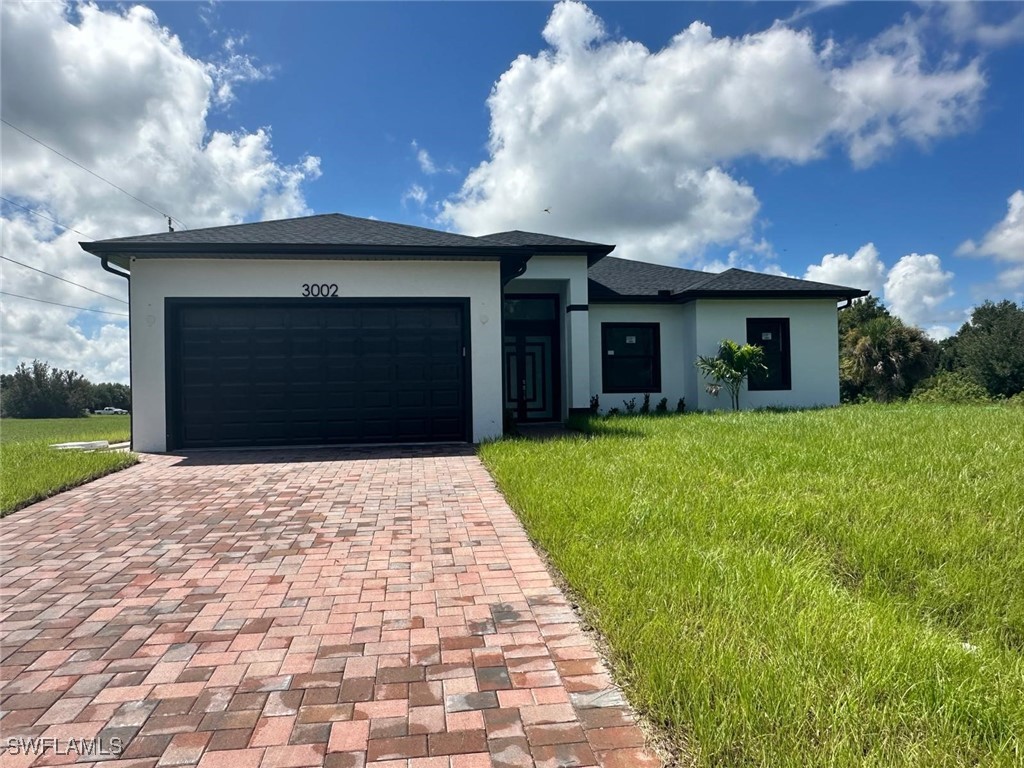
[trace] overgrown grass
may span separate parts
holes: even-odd
[[[0,517],[59,492],[136,463],[137,458],[131,453],[87,453],[71,451],[57,451],[49,447],[49,443],[92,440],[107,440],[112,443],[128,440],[130,428],[129,416],[93,416],[81,419],[3,419],[0,423]]]
[[[1024,411],[997,406],[861,406],[822,411],[625,418],[590,421],[593,436],[545,442],[505,441],[482,447],[482,456],[534,538],[547,550],[611,645],[615,664],[636,705],[667,728],[683,755],[700,765],[833,766],[1022,765],[1024,755]]]

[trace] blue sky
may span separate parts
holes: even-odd
[[[78,6],[13,2],[4,4],[4,117],[194,227],[314,212],[342,212],[477,234],[509,228],[531,229],[617,243],[615,255],[714,270],[736,266],[872,288],[906,320],[941,336],[954,331],[982,298],[1024,300],[1024,9],[1019,3],[946,4],[856,3],[352,3],[188,2]],[[5,195],[99,238],[160,229],[160,218],[4,128]],[[122,367],[96,345],[123,336],[123,319],[82,313],[67,318],[70,336],[50,340],[30,308],[5,304],[5,324],[27,342],[4,342],[5,361],[39,349],[66,364],[80,364],[71,348],[105,361],[93,375],[117,378]],[[73,237],[4,205],[5,249],[32,250],[35,260],[103,290],[124,290],[80,253]],[[110,311],[124,308],[14,269],[4,262],[4,282],[32,295]]]
[[[492,86],[519,54],[535,55],[548,46],[540,34],[552,10],[548,3],[314,3],[310,4],[224,3],[206,11],[189,4],[153,4],[160,17],[199,56],[213,56],[224,34],[245,37],[244,49],[273,72],[268,80],[245,86],[229,109],[211,116],[210,124],[225,129],[272,126],[275,153],[284,159],[310,153],[321,158],[322,177],[306,186],[306,200],[314,211],[339,211],[437,227],[436,210],[401,201],[410,184],[421,184],[433,202],[455,195],[469,170],[486,159],[490,117],[486,102]],[[954,256],[962,241],[979,238],[1005,215],[1008,196],[1024,184],[1024,113],[1020,72],[1024,71],[1024,47],[1018,42],[989,49],[967,41],[956,54],[963,59],[982,55],[986,87],[976,116],[965,130],[920,145],[905,141],[867,168],[856,168],[838,147],[807,164],[740,156],[728,164],[735,175],[753,186],[761,203],[755,230],[771,243],[779,268],[797,276],[826,253],[851,253],[871,241],[888,263],[910,253],[937,254],[962,288],[947,308],[953,311],[999,290],[993,285],[1000,268],[994,261]],[[590,8],[603,20],[611,37],[640,42],[654,52],[696,20],[709,24],[717,38],[757,33],[805,9],[807,4],[735,3],[595,3]],[[918,5],[893,3],[850,3],[808,14],[792,25],[811,30],[817,40],[833,39],[845,46],[863,46],[907,16],[921,13]],[[991,23],[1006,23],[1020,10],[1016,5],[991,3],[980,10]],[[413,140],[451,173],[421,174]],[[708,245],[701,257],[708,264],[725,261],[734,243]],[[951,53],[944,38],[934,37],[928,55],[935,61]]]

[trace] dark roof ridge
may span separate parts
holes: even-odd
[[[584,240],[517,229],[513,229],[479,236],[478,239],[500,241],[524,245],[552,245],[581,246],[601,248],[614,248],[607,244]]]

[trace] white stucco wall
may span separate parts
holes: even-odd
[[[660,323],[662,391],[651,395],[652,408],[661,397],[668,397],[670,411],[674,409],[679,397],[685,397],[688,409],[712,410],[731,407],[726,393],[715,397],[705,392],[707,383],[695,368],[698,355],[715,355],[722,339],[729,338],[745,344],[747,318],[790,318],[792,390],[777,391],[741,392],[740,403],[742,408],[777,406],[790,407],[807,407],[839,404],[836,301],[832,300],[701,300],[682,305],[666,306],[647,304],[591,304],[589,312],[590,334],[590,372],[592,392],[599,394],[602,412],[614,407],[623,408],[623,401],[636,397],[638,407],[644,393],[604,393],[602,386],[601,322],[655,322]]]
[[[745,409],[771,406],[802,407],[835,405],[839,404],[837,304],[834,299],[738,300],[699,300],[695,302],[695,355],[715,355],[721,340],[726,338],[746,343],[746,318],[790,318],[792,390],[747,392],[745,385],[740,397],[740,406]],[[730,408],[727,392],[715,397],[705,391],[706,381],[697,373],[691,360],[690,366],[699,380],[696,387],[697,400],[693,401],[702,410]]]
[[[500,266],[497,262],[455,261],[451,262],[240,259],[134,259],[131,263],[131,320],[133,416],[133,446],[137,451],[158,452],[166,451],[164,301],[167,297],[254,298],[301,298],[302,283],[338,283],[340,297],[381,298],[421,297],[469,298],[473,440],[478,441],[502,434]]]
[[[599,394],[601,411],[605,412],[614,407],[623,409],[623,402],[635,398],[639,408],[645,393],[607,393],[603,390],[601,324],[605,322],[636,322],[660,324],[661,371],[661,392],[650,392],[652,409],[662,397],[668,398],[668,408],[674,411],[679,397],[687,397],[687,403],[692,402],[686,394],[687,365],[692,366],[692,361],[687,364],[684,319],[687,311],[685,305],[621,304],[591,304],[588,312],[591,344],[589,357],[591,394]]]

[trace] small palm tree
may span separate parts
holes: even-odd
[[[733,409],[739,410],[739,394],[743,383],[754,372],[768,371],[764,363],[764,350],[759,346],[747,344],[742,345],[726,338],[720,344],[718,356],[700,356],[696,362],[696,366],[705,377],[713,379],[713,383],[708,385],[707,391],[716,396],[723,387],[729,392]]]

